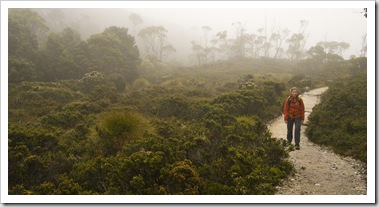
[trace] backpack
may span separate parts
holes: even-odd
[[[287,99],[288,109],[289,111],[290,105],[290,100],[291,96],[290,95]],[[300,105],[303,104],[303,100],[298,96],[297,98],[299,102]]]

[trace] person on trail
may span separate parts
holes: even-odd
[[[295,123],[295,149],[298,150],[300,149],[300,131],[301,125],[304,121],[304,117],[305,109],[303,100],[299,97],[299,91],[296,87],[292,87],[290,91],[290,95],[286,100],[284,104],[284,120],[287,125],[287,143],[290,145],[292,141],[293,137],[293,126]]]

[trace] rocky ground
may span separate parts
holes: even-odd
[[[309,141],[304,133],[306,125],[302,125],[301,132],[300,150],[289,151],[290,156],[289,160],[295,165],[295,173],[283,181],[282,185],[278,186],[278,195],[367,195],[366,173],[364,169],[364,163],[354,159],[337,155],[330,150],[322,146],[317,145]],[[311,113],[312,109],[319,101],[320,94],[327,90],[327,88],[320,88],[304,93],[301,97],[303,98],[306,112],[305,117],[305,123],[307,123],[307,116]],[[286,139],[286,125],[282,117],[277,118],[269,126],[272,136],[281,139]]]

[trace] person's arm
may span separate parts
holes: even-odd
[[[287,123],[288,117],[288,106],[289,108],[288,103],[288,99],[286,99],[284,104],[284,108],[283,112],[284,116],[284,122]]]
[[[304,123],[305,115],[305,106],[303,100],[301,99],[302,104],[301,105],[301,113],[302,123]]]

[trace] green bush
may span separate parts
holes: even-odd
[[[31,81],[35,80],[36,76],[36,68],[34,63],[26,59],[13,57],[14,56],[9,56],[8,65],[8,78],[10,83],[18,83],[22,81]]]
[[[142,138],[144,133],[150,130],[149,125],[146,119],[141,116],[140,114],[127,112],[109,112],[102,116],[101,119],[96,127],[96,131],[100,138],[103,151],[105,155],[113,155],[122,149],[125,144],[126,143],[136,139]]]
[[[306,131],[307,134],[311,141],[324,145],[329,146],[336,152],[345,156],[350,156],[360,160],[366,163],[367,157],[367,84],[366,75],[358,75],[338,80],[331,84],[329,90],[322,95],[321,103],[314,108],[312,113],[309,117],[309,126]]]
[[[143,89],[149,86],[150,85],[149,81],[144,78],[139,78],[135,80],[132,85],[134,89]]]
[[[122,92],[124,91],[126,86],[126,82],[122,75],[118,74],[112,74],[109,78],[110,81],[114,83],[116,87],[118,92]]]
[[[186,86],[188,83],[188,81],[186,79],[182,78],[174,78],[176,79],[171,79],[164,82],[160,84],[161,86],[171,88],[178,88]]]

